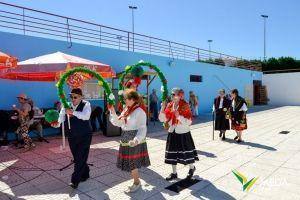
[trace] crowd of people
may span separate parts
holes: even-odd
[[[166,177],[166,180],[171,181],[178,178],[177,171],[177,164],[189,165],[189,170],[186,178],[191,180],[196,169],[194,163],[199,160],[192,136],[190,130],[193,118],[198,116],[198,98],[191,90],[189,93],[189,101],[185,100],[184,90],[177,88],[173,88],[168,101],[163,101],[160,106],[158,97],[155,89],[150,96],[150,111],[153,113],[150,120],[163,122],[168,132],[165,151],[165,163],[171,165],[172,169],[170,175]],[[109,119],[112,124],[122,129],[119,150],[117,157],[117,166],[120,170],[131,173],[134,182],[128,188],[127,192],[131,193],[137,191],[141,186],[141,182],[139,176],[139,168],[151,166],[146,138],[147,130],[147,109],[141,96],[136,90],[136,88],[129,88],[123,92],[125,104],[119,116],[113,106],[108,106],[109,114]],[[71,100],[71,108],[67,109],[63,108],[59,102],[54,103],[55,108],[60,111],[58,122],[50,124],[57,129],[64,122],[65,133],[68,135],[69,146],[73,157],[74,167],[70,185],[73,188],[77,188],[80,183],[86,181],[90,176],[87,162],[91,143],[93,129],[96,130],[95,120],[99,120],[100,127],[103,126],[101,119],[97,116],[102,115],[103,110],[98,108],[93,115],[91,103],[83,99],[82,89],[76,88],[71,91],[69,96]],[[226,139],[225,135],[226,131],[230,129],[230,120],[231,122],[231,129],[235,130],[237,135],[234,139],[238,142],[242,142],[242,131],[247,129],[247,122],[246,115],[247,109],[247,104],[244,99],[240,97],[237,89],[231,90],[230,99],[226,95],[225,90],[221,89],[218,96],[214,100],[212,108],[216,117],[214,122],[215,130],[220,131],[219,135],[222,140]],[[24,93],[17,97],[19,105],[13,105],[13,110],[17,112],[19,124],[16,132],[24,141],[24,147],[26,151],[36,147],[28,134],[30,125],[38,128],[37,130],[42,131],[38,120],[32,116],[42,115],[42,111],[34,105],[33,101],[28,98]]]
[[[151,120],[155,121],[158,120],[165,124],[168,132],[165,154],[165,163],[171,165],[172,170],[166,180],[171,181],[178,178],[177,171],[177,164],[189,165],[189,170],[186,178],[191,180],[196,169],[194,163],[199,160],[190,129],[193,117],[197,115],[198,99],[194,93],[190,91],[190,101],[184,100],[184,91],[179,88],[173,88],[171,92],[170,101],[165,101],[161,103],[160,111],[158,111],[158,98],[156,94],[156,90],[153,90],[150,99],[150,109],[153,113]],[[119,116],[113,106],[108,107],[110,117],[108,118],[114,126],[120,127],[122,131],[117,159],[117,167],[121,170],[131,174],[133,182],[128,188],[126,192],[131,193],[137,191],[141,186],[141,182],[139,176],[139,168],[150,166],[150,162],[146,139],[147,129],[147,120],[146,107],[142,98],[138,93],[135,88],[129,88],[123,92],[125,104]],[[66,123],[66,115],[70,116],[70,125],[72,128],[67,130],[69,134],[69,140],[70,148],[74,158],[74,172],[72,175],[70,186],[76,189],[79,184],[89,178],[89,169],[87,162],[92,130],[89,124],[89,120],[91,116],[91,107],[90,103],[84,100],[80,89],[73,89],[70,95],[71,101],[71,109],[61,109],[59,121],[54,127],[58,127],[62,123]],[[222,89],[214,100],[213,106],[213,110],[216,115],[215,126],[215,130],[220,130],[220,138],[225,139],[225,132],[230,129],[230,119],[232,129],[236,131],[237,135],[234,139],[238,142],[242,142],[242,131],[247,128],[246,119],[247,104],[244,99],[240,97],[237,89],[231,90],[231,99],[226,98],[225,90]]]

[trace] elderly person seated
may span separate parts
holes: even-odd
[[[35,146],[32,141],[28,134],[29,130],[30,115],[32,115],[32,110],[31,106],[28,102],[28,98],[27,98],[26,94],[21,94],[17,97],[19,104],[19,106],[13,105],[13,110],[15,110],[18,114],[18,119],[20,124],[16,132],[24,141],[25,146],[24,144],[25,151],[27,151],[35,147]]]

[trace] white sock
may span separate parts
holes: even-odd
[[[176,174],[177,172],[177,166],[176,165],[172,165],[173,174]]]
[[[189,164],[190,169],[194,169],[194,164]]]

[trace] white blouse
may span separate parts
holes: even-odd
[[[184,116],[179,115],[179,117],[177,119],[179,120],[179,124],[172,125],[172,121],[169,121],[168,123],[170,127],[169,127],[168,131],[169,133],[173,133],[175,130],[175,133],[179,134],[183,134],[189,132],[190,130],[190,125],[192,124],[192,120],[182,117]],[[167,119],[165,113],[161,112],[160,112],[159,116],[159,120],[162,122],[167,122]]]
[[[77,117],[78,119],[85,120],[89,120],[91,115],[91,106],[89,102],[84,100],[82,100],[85,104],[82,111],[75,111],[79,104],[76,106],[74,106],[71,102],[71,108],[73,111],[73,116]],[[65,117],[66,113],[65,112],[65,108],[63,107],[60,112],[58,121],[59,123],[57,127],[59,127],[61,123],[63,123],[65,121]]]
[[[243,104],[239,111],[244,111],[245,113],[248,109],[246,104],[244,102]],[[235,100],[232,100],[232,106],[234,112],[235,110]]]
[[[221,98],[220,101],[219,105],[219,109],[223,108],[223,104],[224,98]],[[215,106],[214,103],[212,109],[214,113],[215,110]]]
[[[115,112],[114,113],[110,112],[110,122],[115,126],[121,127],[123,131],[137,130],[137,136],[133,139],[139,142],[137,143],[141,143],[146,137],[147,129],[146,123],[147,119],[146,114],[142,108],[138,108],[132,112],[127,118],[127,122],[126,124],[124,119],[119,119]]]

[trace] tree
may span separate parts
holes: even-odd
[[[265,62],[263,62],[263,71],[283,70],[296,69],[300,69],[300,61],[295,59],[291,57],[282,57],[278,58],[271,58],[269,59]]]

